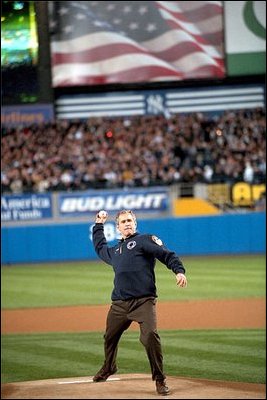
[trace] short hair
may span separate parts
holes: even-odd
[[[135,223],[135,225],[137,225],[137,221],[136,216],[132,210],[122,210],[118,212],[115,218],[116,223],[118,226],[119,222],[119,219],[120,215],[128,213],[131,214]]]

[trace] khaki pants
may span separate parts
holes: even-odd
[[[125,300],[127,301],[119,300],[113,301],[107,316],[106,327],[106,331],[104,336],[105,360],[104,366],[105,370],[110,371],[116,370],[116,359],[119,341],[123,332],[128,329],[133,321],[138,322],[140,327],[140,340],[146,350],[151,369],[153,380],[160,380],[165,378],[163,371],[163,359],[160,338],[157,332],[156,309],[156,299],[152,297],[144,297],[144,298]]]

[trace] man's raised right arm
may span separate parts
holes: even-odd
[[[98,255],[102,260],[108,264],[112,264],[110,249],[108,246],[107,241],[104,234],[104,222],[106,221],[107,217],[101,217],[97,214],[96,218],[96,222],[93,228],[93,242],[95,250]]]

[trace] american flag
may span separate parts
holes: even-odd
[[[52,69],[53,86],[57,87],[102,84],[165,81],[178,81],[186,79],[211,78],[222,78],[225,74],[223,43],[223,6],[221,1],[66,1],[58,2],[49,2]]]

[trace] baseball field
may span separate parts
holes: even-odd
[[[80,262],[49,265],[35,265],[3,266],[1,270],[2,280],[2,398],[49,398],[125,398],[114,394],[112,384],[128,385],[137,379],[139,383],[134,383],[136,389],[151,385],[152,390],[145,389],[136,397],[131,393],[127,398],[157,398],[151,381],[149,364],[139,338],[138,326],[134,324],[122,337],[118,354],[118,372],[110,382],[108,391],[102,392],[108,383],[91,385],[95,390],[89,393],[85,385],[101,366],[103,359],[103,335],[105,327],[105,317],[109,307],[113,276],[113,270],[101,262]],[[190,386],[196,390],[205,382],[213,389],[213,397],[206,391],[206,398],[265,398],[266,368],[266,316],[266,278],[265,257],[261,255],[245,255],[241,256],[203,257],[182,257],[187,271],[188,286],[185,290],[177,287],[174,274],[158,262],[156,268],[156,276],[158,292],[158,328],[162,341],[165,371],[179,395],[187,396],[181,388]],[[26,383],[53,382],[58,379],[62,381],[61,392],[58,386],[44,397],[36,394],[37,387],[25,390]],[[223,396],[225,383],[229,389],[225,397],[216,397],[214,390],[219,390],[217,395]],[[197,397],[191,394],[186,397],[167,397],[172,398],[202,398],[199,391]],[[75,393],[68,392],[74,387],[66,382],[76,382]],[[239,397],[232,397],[231,390]]]

